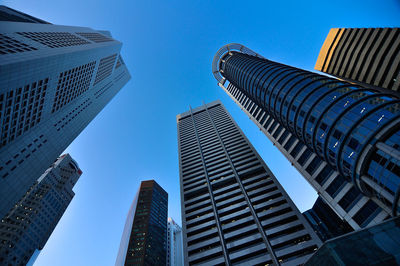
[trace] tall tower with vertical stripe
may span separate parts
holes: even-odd
[[[302,264],[317,249],[321,242],[269,169],[232,118],[220,102],[216,101],[177,115],[180,168],[180,175],[184,252],[186,265],[265,265],[269,264],[284,265]]]

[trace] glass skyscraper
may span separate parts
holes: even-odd
[[[232,44],[222,47],[216,54],[213,61],[213,73],[219,84],[246,112],[306,178],[330,206],[355,229],[377,223],[398,212],[400,176],[399,160],[400,126],[400,104],[398,98],[389,93],[385,94],[378,91],[267,60],[260,55],[239,44]]]
[[[14,10],[3,7],[0,10],[0,172],[0,218],[7,214],[33,183],[54,161],[129,80],[130,75],[120,54],[122,44],[111,37],[110,32],[98,31],[84,27],[78,27],[53,25]]]
[[[180,171],[182,221],[185,265],[296,265],[301,264],[314,253],[321,244],[321,242],[280,184],[220,102],[216,101],[177,115]]]
[[[147,181],[142,181],[140,187],[130,208],[125,225],[121,240],[120,246],[115,265],[117,266],[128,265],[166,265],[167,251],[167,226],[168,204],[168,193],[152,179]]]
[[[32,265],[47,241],[75,194],[72,190],[82,173],[77,163],[73,160],[69,154],[65,154],[59,158],[27,189],[22,197],[16,202],[14,207],[0,220],[0,265]]]

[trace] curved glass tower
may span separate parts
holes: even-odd
[[[213,74],[222,86],[227,80],[278,122],[283,127],[303,143],[310,150],[347,180],[352,182],[362,193],[382,204],[392,208],[392,215],[396,215],[399,210],[400,175],[400,100],[396,95],[363,87],[268,60],[240,44],[230,44],[221,48],[214,57],[213,64]]]

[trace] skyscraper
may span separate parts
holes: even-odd
[[[183,250],[182,233],[182,229],[172,218],[168,218],[167,231],[167,266],[182,266],[184,265],[183,256]]]
[[[303,70],[270,61],[240,44],[231,44],[223,47],[216,54],[213,61],[213,73],[219,84],[238,104],[291,162],[319,193],[330,206],[355,229],[378,223],[398,211],[400,176],[399,159],[400,127],[400,105],[397,96],[381,94],[373,89],[362,87]]]
[[[339,78],[359,83],[363,85],[383,88],[399,92],[400,88],[400,28],[332,28],[327,36],[319,54],[315,67],[314,69],[330,74]]]
[[[180,171],[183,240],[185,261],[185,265],[230,265],[241,264],[245,265],[286,264],[294,265],[303,263],[317,249],[321,242],[284,190],[220,102],[216,101],[177,115]]]
[[[166,238],[167,240],[167,225],[168,203],[168,195],[166,191],[153,180],[143,181],[142,182],[129,211],[121,240],[120,246],[115,265],[117,266],[126,265],[166,265],[167,247]]]
[[[24,195],[16,202],[14,207],[0,220],[0,265],[19,265],[32,264],[42,250],[51,234],[74,196],[73,188],[82,173],[77,163],[71,158],[69,154],[65,154],[59,158],[26,190]]]
[[[6,214],[24,194],[31,185],[54,161],[129,80],[130,75],[120,55],[121,43],[112,38],[108,32],[82,27],[63,26],[39,23],[0,21],[0,214],[0,218]],[[14,21],[19,18],[15,14]]]

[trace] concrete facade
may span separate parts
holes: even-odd
[[[182,221],[185,265],[259,265],[264,264],[288,265],[301,264],[317,249],[321,242],[289,197],[221,103],[216,101],[188,111],[177,116],[180,171]]]
[[[167,231],[167,266],[184,266],[183,255],[182,229],[172,218],[168,218]]]

